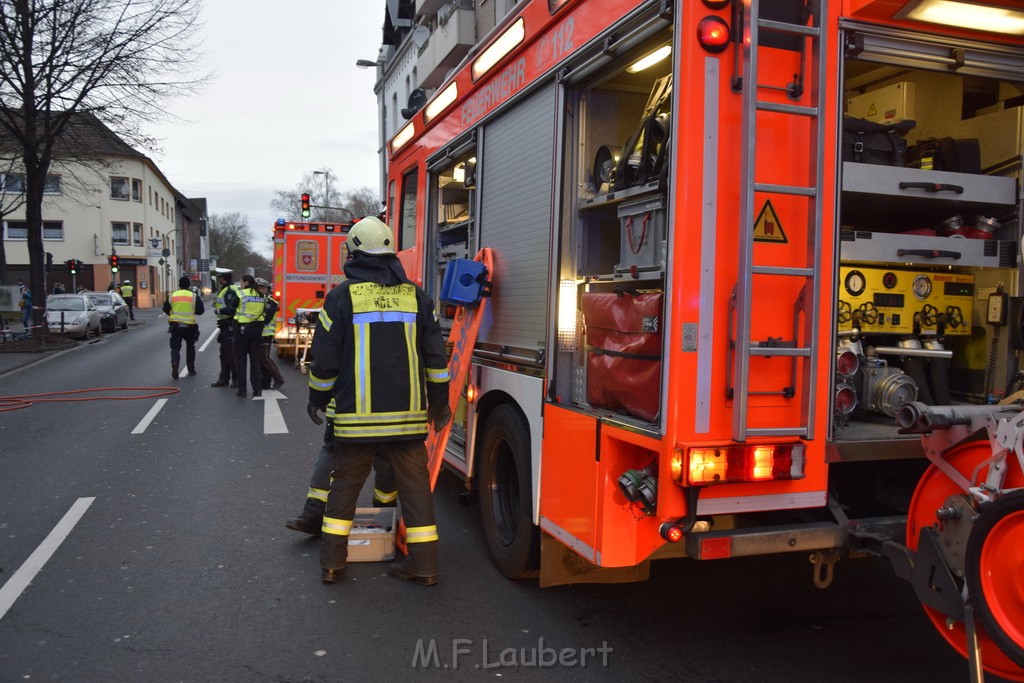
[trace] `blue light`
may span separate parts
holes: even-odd
[[[278,226],[283,226],[286,224],[286,220],[283,218],[278,218],[275,223]]]

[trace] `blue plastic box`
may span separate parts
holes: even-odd
[[[442,301],[458,305],[468,306],[477,303],[482,296],[484,275],[487,270],[482,262],[470,259],[455,259],[447,263],[441,290],[440,297]]]

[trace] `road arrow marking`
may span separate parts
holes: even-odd
[[[264,401],[264,434],[276,434],[289,433],[281,410],[277,402],[278,400],[288,398],[280,392],[275,390],[264,390],[262,396],[254,397],[254,400],[260,401]]]

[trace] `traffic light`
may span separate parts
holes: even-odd
[[[303,218],[307,218],[311,215],[310,206],[310,193],[303,193],[301,196],[301,215]]]
[[[74,276],[77,272],[78,266],[78,261],[74,259],[71,259],[65,262],[68,266],[70,273]]]
[[[118,268],[118,255],[110,255],[109,260],[110,268],[112,273],[117,273],[119,269]]]
[[[45,269],[48,273],[52,269],[53,263],[53,255],[49,252],[45,252]]]

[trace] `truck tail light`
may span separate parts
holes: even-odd
[[[680,475],[686,472],[686,481],[676,480],[681,484],[696,486],[724,483],[739,483],[803,478],[805,474],[805,446],[799,443],[716,447],[694,447],[686,451],[684,467],[679,468]]]

